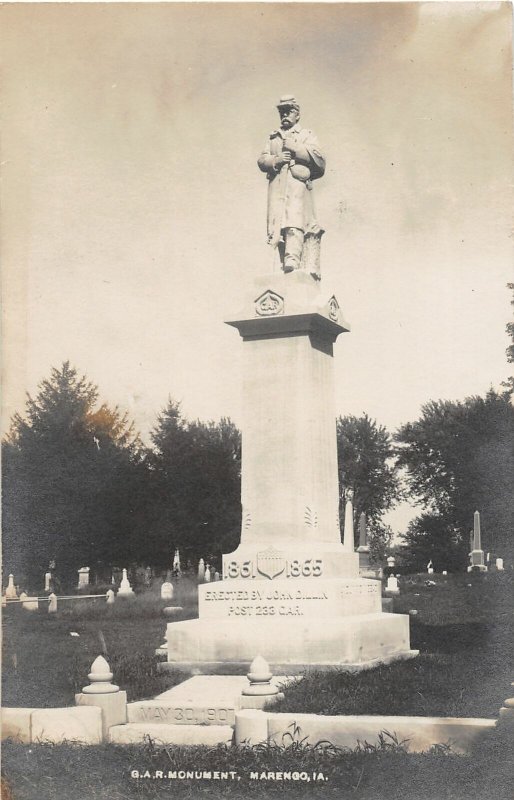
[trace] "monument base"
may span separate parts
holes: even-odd
[[[363,669],[393,660],[414,657],[419,652],[410,649],[408,615],[388,614],[379,612],[331,619],[299,619],[289,615],[272,618],[252,619],[251,625],[246,618],[220,620],[218,625],[214,619],[198,619],[170,623],[167,627],[168,667],[214,668],[218,665],[226,670],[229,664],[235,668],[250,664],[256,655],[263,655],[275,675],[311,667],[340,667],[352,670]]]

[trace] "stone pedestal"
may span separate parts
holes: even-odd
[[[409,647],[408,617],[381,613],[380,583],[359,578],[359,554],[341,544],[333,373],[333,345],[338,335],[348,330],[336,298],[305,272],[260,277],[237,318],[227,322],[238,329],[244,343],[242,462],[242,525],[240,546],[232,553],[223,556],[223,582],[199,586],[199,619],[168,624],[168,663],[175,665],[186,664],[209,668],[229,662],[245,666],[260,652],[274,672],[312,665],[344,665],[355,668],[414,654]]]

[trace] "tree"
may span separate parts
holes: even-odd
[[[461,554],[467,552],[474,511],[479,509],[481,516],[484,548],[505,555],[513,552],[514,506],[512,487],[514,480],[514,408],[510,402],[508,393],[498,393],[491,389],[484,398],[471,396],[462,402],[432,401],[424,406],[419,420],[402,426],[395,437],[398,444],[398,466],[406,468],[409,491],[415,501],[425,506],[426,514],[416,524],[412,531],[431,537],[436,547],[435,531],[438,524],[442,530],[457,532]],[[411,543],[420,540],[411,537]]]
[[[510,320],[506,326],[506,331],[510,339],[510,343],[506,349],[507,362],[514,365],[514,321]],[[512,374],[502,385],[506,390],[508,395],[511,396],[514,394],[514,377]],[[514,283],[508,283],[507,286],[513,293],[513,297],[511,300],[511,306],[514,306]]]
[[[238,542],[241,515],[240,490],[241,436],[235,425],[228,419],[222,418],[219,423],[212,422],[188,421],[183,418],[179,404],[171,400],[159,416],[151,437],[155,450],[149,457],[152,472],[153,514],[149,531],[155,550],[179,546],[186,557],[195,560],[201,557],[212,559],[234,548]]]
[[[69,582],[76,577],[76,570],[84,564],[92,565],[130,558],[128,543],[135,540],[134,525],[142,515],[141,503],[144,493],[145,468],[140,444],[126,416],[117,409],[110,409],[104,404],[97,407],[98,389],[67,362],[59,369],[52,369],[50,378],[43,381],[35,398],[28,396],[25,417],[15,413],[9,435],[3,443],[4,550],[9,569],[25,574],[33,586],[38,586],[50,560],[57,560],[57,571]]]
[[[395,461],[395,449],[390,435],[385,428],[364,414],[360,419],[354,416],[338,417],[337,422],[337,441],[339,469],[339,481],[341,489],[341,500],[340,517],[344,520],[344,491],[349,488],[353,489],[354,525],[357,532],[357,522],[362,511],[366,516],[369,533],[377,539],[375,548],[377,557],[381,548],[385,547],[386,540],[390,539],[390,531],[383,526],[381,519],[384,513],[396,504],[402,495],[398,470]]]
[[[468,548],[463,540],[461,533],[448,519],[435,513],[426,513],[420,515],[410,522],[406,532],[402,538],[406,546],[401,552],[402,561],[409,569],[415,572],[425,571],[428,563],[432,560],[435,570],[439,572],[443,570],[456,571],[464,569],[468,562],[467,557]]]

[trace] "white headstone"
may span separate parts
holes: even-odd
[[[203,558],[200,558],[198,566],[198,580],[201,582],[205,581],[204,580],[205,574],[205,566]]]
[[[78,579],[78,588],[88,587],[89,583],[89,577],[90,567],[83,567],[78,570],[79,581]]]
[[[214,581],[219,581],[220,579],[220,575],[218,571],[215,571],[214,576]]]
[[[447,576],[447,574],[448,574],[446,570],[443,570],[442,573],[443,576]]]
[[[57,597],[54,593],[50,593],[48,600],[49,598],[48,612],[49,614],[58,612],[57,611]]]
[[[46,592],[50,592],[51,590],[50,581],[51,583],[52,576],[51,572],[46,572],[44,578],[45,576],[45,582],[44,591]]]
[[[127,575],[127,570],[123,567],[122,574],[122,578],[118,592],[118,596],[133,596],[134,593],[132,589],[129,581]]]
[[[500,571],[503,571],[504,569],[504,563],[503,558],[497,558],[496,561],[496,569]]]
[[[162,584],[161,589],[161,599],[165,600],[169,600],[173,598],[174,590],[172,583],[167,581]]]
[[[354,548],[354,533],[353,510],[353,492],[350,490],[346,490],[346,498],[344,520],[344,526],[343,547],[345,551],[353,552]]]
[[[114,604],[115,602],[115,594],[113,590],[109,589],[106,593],[106,600],[107,604]]]
[[[398,578],[393,575],[388,577],[386,586],[385,591],[391,594],[399,594],[400,591],[398,583]]]
[[[18,595],[17,594],[16,588],[14,584],[14,578],[13,574],[9,574],[8,579],[8,584],[5,591],[5,595],[7,599],[17,599]]]
[[[211,573],[209,564],[208,563],[205,570],[204,581],[206,582],[210,582],[211,580]]]

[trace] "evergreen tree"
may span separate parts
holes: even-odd
[[[153,511],[149,534],[156,549],[180,547],[185,556],[195,561],[200,557],[216,559],[224,552],[228,552],[237,545],[240,531],[240,472],[241,444],[240,433],[229,419],[223,419],[219,422],[189,422],[183,418],[179,404],[170,400],[158,418],[157,424],[151,435],[154,451],[149,457],[152,473]]]
[[[94,566],[132,557],[126,545],[136,538],[133,529],[137,516],[141,517],[146,472],[140,444],[125,415],[104,405],[97,407],[98,389],[66,362],[58,369],[52,369],[50,378],[43,381],[35,398],[28,396],[25,417],[15,413],[9,435],[3,443],[3,519],[4,563],[9,570],[26,575],[30,584],[37,588],[51,559],[57,561],[57,571],[68,584],[76,579],[76,570],[83,565]]]

